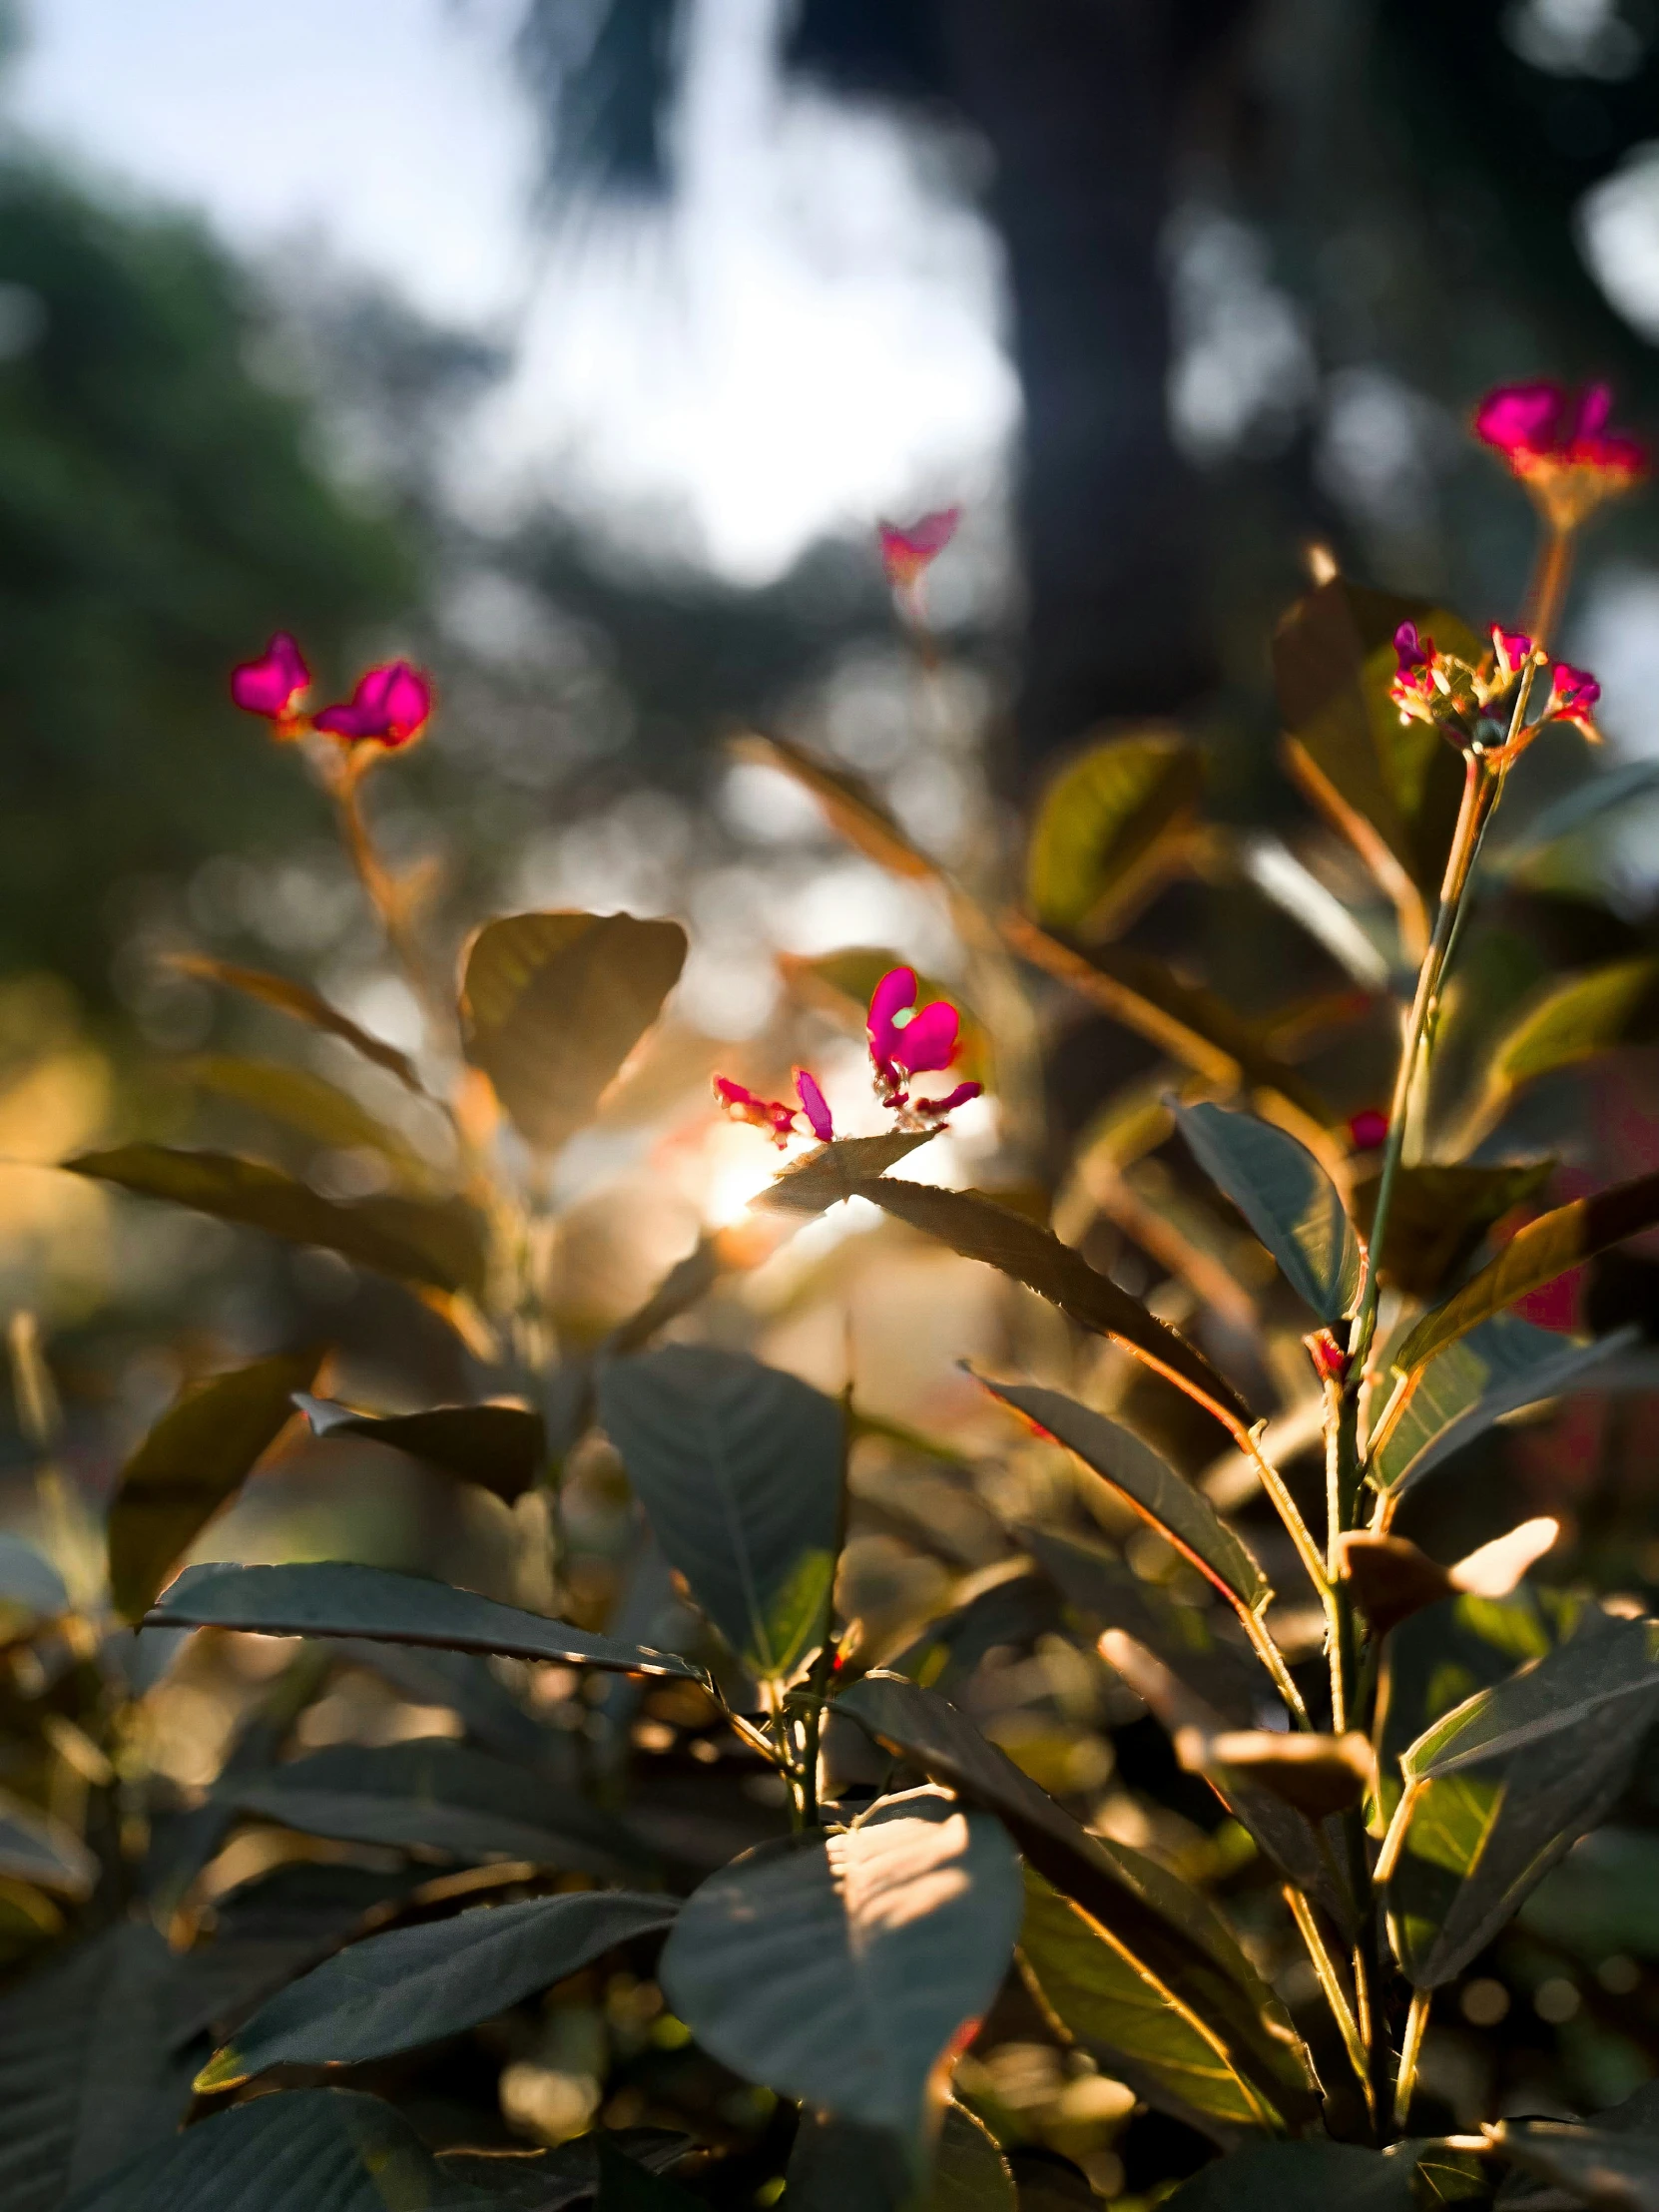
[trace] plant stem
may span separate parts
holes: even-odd
[[[1375,2096],[1368,2069],[1367,2054],[1355,2013],[1343,1988],[1334,1959],[1319,1929],[1313,1910],[1303,1892],[1288,1884],[1282,1892],[1307,1947],[1313,1967],[1366,2098],[1374,2126],[1376,2122]]]
[[[1428,2018],[1432,1994],[1429,1990],[1415,1989],[1412,1994],[1401,2049],[1393,2096],[1393,2120],[1396,2127],[1404,2128],[1414,2088],[1423,2035]]]

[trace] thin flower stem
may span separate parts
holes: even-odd
[[[1343,1988],[1336,1964],[1319,1929],[1313,1910],[1304,1894],[1292,1885],[1285,1885],[1283,1894],[1307,1948],[1315,1972],[1364,2093],[1374,2125],[1376,2121],[1375,2095],[1369,2072],[1367,2052],[1354,2011]]]
[[[1538,645],[1543,646],[1555,628],[1570,576],[1575,540],[1574,532],[1551,526],[1547,526],[1533,580],[1528,593],[1525,625]]]

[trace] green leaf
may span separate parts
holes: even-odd
[[[1405,2142],[1382,2153],[1347,2144],[1313,2141],[1245,2146],[1204,2169],[1164,2200],[1171,2212],[1412,2212],[1412,2174],[1417,2155],[1416,2146]]]
[[[902,2150],[890,2135],[804,2109],[790,2158],[785,2201],[795,2212],[903,2212],[915,2202]],[[1019,2212],[1013,2176],[993,2135],[975,2115],[953,2099],[945,2104],[930,2186],[918,2212]]]
[[[674,1321],[697,1305],[734,1264],[727,1257],[730,1248],[717,1233],[701,1237],[691,1251],[671,1268],[639,1307],[609,1332],[599,1350],[616,1358],[645,1350],[653,1338]]]
[[[1176,1109],[1177,1124],[1200,1166],[1233,1203],[1277,1263],[1293,1289],[1324,1323],[1334,1324],[1348,1314],[1359,1295],[1362,1249],[1339,1194],[1314,1156],[1292,1136],[1258,1118],[1204,1103]]]
[[[1490,1062],[1488,1081],[1502,1093],[1621,1045],[1652,1042],[1659,1033],[1659,959],[1643,956],[1610,963],[1552,984],[1528,1005],[1497,1046]]]
[[[1082,1327],[1111,1338],[1204,1404],[1232,1429],[1248,1426],[1252,1415],[1242,1399],[1196,1348],[1047,1230],[980,1193],[952,1191],[879,1175],[855,1179],[843,1195],[863,1197],[895,1218],[949,1246],[961,1256],[994,1267],[1051,1301]]]
[[[591,1118],[606,1088],[657,1016],[680,976],[688,940],[677,921],[640,919],[625,913],[548,912],[523,914],[492,921],[475,933],[463,960],[462,1007],[466,1055],[485,1072],[518,1132],[538,1152],[553,1152]]]
[[[673,2130],[631,2127],[609,2135],[600,2130],[547,2150],[439,2153],[437,2163],[447,2178],[471,2184],[494,2197],[497,2212],[561,2212],[564,2207],[587,2202],[598,2188],[600,2144],[607,2141],[635,2164],[656,2172],[676,2162],[691,2145],[691,2137]]]
[[[1074,1454],[1118,1496],[1169,1541],[1242,1612],[1257,1615],[1270,1600],[1273,1592],[1258,1561],[1205,1497],[1128,1428],[1057,1391],[1037,1386],[1000,1383],[978,1377],[984,1387]]]
[[[1633,1725],[1645,1728],[1648,1703],[1659,1691],[1659,1622],[1595,1616],[1592,1612],[1579,1634],[1497,1685],[1477,1691],[1416,1738],[1398,1757],[1405,1781],[1429,1781],[1478,1763],[1535,1747],[1564,1731],[1578,1731],[1604,1707],[1630,1700]]]
[[[327,1561],[277,1566],[199,1565],[184,1571],[146,1618],[143,1626],[225,1626],[259,1633],[356,1637],[506,1655],[632,1673],[702,1680],[701,1669],[679,1656],[618,1642],[425,1577],[347,1562]]]
[[[1587,1835],[1544,1879],[1520,1909],[1520,1926],[1547,1943],[1569,1950],[1591,1968],[1620,1951],[1648,1959],[1659,1958],[1659,1837],[1645,1830],[1606,1825]]]
[[[293,1396],[315,1435],[352,1434],[396,1449],[467,1481],[475,1482],[509,1503],[536,1484],[546,1459],[546,1427],[539,1414],[519,1407],[492,1404],[440,1406],[404,1415],[369,1415],[332,1400],[313,1397],[300,1387]]]
[[[306,1646],[325,1654],[330,1651],[343,1662],[376,1671],[411,1704],[449,1707],[463,1723],[467,1736],[481,1747],[519,1764],[562,1776],[574,1770],[573,1747],[567,1732],[533,1716],[492,1669],[489,1659],[479,1654],[429,1647],[341,1639],[333,1645]]]
[[[1177,737],[1154,731],[1123,737],[1092,747],[1062,769],[1049,783],[1039,803],[1027,850],[1027,900],[1044,926],[1087,935],[1126,907],[1169,848],[1192,824],[1203,790],[1202,756]]]
[[[897,1676],[873,1672],[841,1694],[832,1709],[852,1717],[875,1740],[970,1800],[996,1812],[1032,1865],[1222,2036],[1233,2062],[1291,2126],[1299,2124],[1318,2109],[1309,2074],[1284,2007],[1249,1963],[1231,1932],[1205,1898],[1146,1857],[1085,1830],[943,1697]]]
[[[271,972],[254,969],[199,954],[175,955],[170,963],[184,973],[225,984],[292,1018],[341,1039],[369,1061],[396,1076],[418,1096],[426,1095],[410,1061],[396,1048],[361,1028],[304,984]]]
[[[1559,2186],[1577,2201],[1612,2212],[1659,2212],[1659,2134],[1617,2132],[1548,2120],[1502,2120],[1490,2131],[1497,2149],[1523,2172]]]
[[[96,1856],[67,1824],[0,1788],[0,1875],[32,1883],[41,1889],[79,1900],[89,1897],[99,1883],[101,1868]]]
[[[748,2078],[860,2124],[889,2130],[905,2144],[914,2163],[923,2156],[929,2074],[961,2027],[986,2013],[1009,1965],[1022,1912],[1019,1863],[999,1823],[927,1790],[879,1802],[842,1834],[759,1848],[709,1880],[688,1900],[663,1950],[659,1976],[670,2003],[708,2051]]]
[[[200,1087],[260,1111],[323,1145],[340,1150],[363,1150],[377,1153],[399,1179],[419,1190],[431,1185],[432,1170],[403,1137],[389,1129],[351,1095],[310,1070],[273,1061],[234,1055],[203,1055],[185,1062],[180,1072]]]
[[[507,1859],[582,1873],[612,1875],[640,1864],[644,1855],[622,1827],[549,1779],[440,1736],[375,1747],[333,1746],[222,1786],[224,1803],[302,1832],[398,1849],[420,1849],[471,1862]]]
[[[1151,2101],[1199,2123],[1220,2122],[1226,2128],[1278,2129],[1279,2115],[1250,2081],[1232,2066],[1225,2039],[1100,1925],[1027,1868],[1025,1914],[1018,1945],[1027,1980],[1041,2005],[1067,2037],[1094,2054]]]
[[[626,2155],[611,2139],[601,2133],[596,2143],[598,2184],[595,2212],[701,2212],[702,2201],[673,2181],[655,2173]]]
[[[616,1946],[669,1927],[676,1911],[670,1900],[591,1891],[474,1910],[450,1920],[373,1935],[317,1966],[260,2008],[196,2078],[199,2095],[225,2090],[280,2063],[343,2064],[383,2057],[459,2034],[577,1971]]]
[[[1391,891],[1390,875],[1400,871],[1428,895],[1438,887],[1453,830],[1463,779],[1460,759],[1431,726],[1402,719],[1387,694],[1397,664],[1392,639],[1401,621],[1411,620],[1443,650],[1476,662],[1485,647],[1457,618],[1426,602],[1360,588],[1339,576],[1300,600],[1285,617],[1273,640],[1274,672],[1294,771],[1324,812],[1333,817]]]
[[[176,1561],[229,1499],[293,1416],[293,1397],[313,1382],[323,1355],[309,1351],[269,1359],[216,1378],[183,1396],[156,1423],[124,1465],[110,1509],[108,1529],[111,1595],[121,1618],[136,1624],[154,1601]]]
[[[936,1135],[938,1131],[894,1131],[868,1137],[840,1139],[812,1151],[781,1173],[756,1201],[764,1205],[817,1214],[841,1201],[863,1194],[863,1182],[877,1176]]]
[[[376,2097],[344,2090],[313,2088],[263,2096],[216,2115],[132,2161],[70,2202],[63,2212],[500,2212],[500,2199],[447,2174],[399,2112]]]
[[[937,878],[939,866],[913,843],[868,783],[853,772],[784,738],[756,733],[743,735],[732,749],[739,758],[780,770],[807,789],[819,803],[830,825],[849,843],[892,873],[911,879]]]
[[[840,1522],[845,1441],[843,1409],[824,1393],[747,1356],[700,1347],[671,1346],[655,1353],[603,1365],[598,1385],[600,1413],[667,1558],[735,1653],[761,1679],[784,1681],[826,1634]]]
[[[162,1199],[241,1225],[254,1227],[302,1245],[322,1247],[372,1271],[446,1292],[481,1293],[486,1265],[485,1226],[481,1217],[462,1201],[427,1201],[385,1196],[349,1204],[326,1200],[302,1183],[262,1163],[213,1151],[188,1151],[140,1142],[64,1161],[66,1171],[118,1185],[140,1196]]]
[[[1548,1159],[1516,1166],[1416,1165],[1400,1168],[1394,1182],[1381,1268],[1382,1281],[1420,1300],[1434,1300],[1473,1257],[1489,1229],[1516,1206],[1535,1196],[1548,1182],[1557,1163]],[[1358,1225],[1369,1235],[1380,1178],[1375,1174],[1357,1182],[1353,1194]]]
[[[1374,1487],[1402,1494],[1439,1464],[1510,1413],[1574,1390],[1617,1379],[1602,1372],[1612,1358],[1629,1350],[1639,1339],[1631,1329],[1581,1347],[1505,1314],[1477,1327],[1421,1366],[1403,1410],[1366,1471]]]
[[[1411,1374],[1436,1354],[1524,1296],[1605,1249],[1659,1223],[1659,1173],[1607,1188],[1591,1197],[1556,1208],[1524,1228],[1452,1298],[1422,1318],[1393,1355],[1395,1373]]]

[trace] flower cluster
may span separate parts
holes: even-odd
[[[1559,383],[1543,381],[1498,388],[1482,399],[1474,418],[1474,433],[1501,457],[1557,532],[1572,532],[1604,501],[1627,490],[1646,475],[1650,459],[1644,447],[1628,435],[1607,429],[1612,396],[1606,384],[1595,384],[1576,396]]]
[[[1529,691],[1521,721],[1510,731],[1515,690],[1522,677],[1545,667],[1545,658],[1529,636],[1493,626],[1489,651],[1475,664],[1438,649],[1433,639],[1408,620],[1398,627],[1393,640],[1397,666],[1388,691],[1402,721],[1417,720],[1429,725],[1457,747],[1488,755],[1519,752],[1546,723],[1572,724],[1593,742],[1600,742],[1592,714],[1601,689],[1589,673],[1559,662],[1550,672],[1550,688],[1540,711],[1532,712],[1532,695]]]
[[[372,743],[388,751],[406,746],[419,738],[432,711],[432,689],[428,678],[403,659],[372,668],[360,677],[349,700],[329,706],[309,717],[300,708],[311,684],[310,672],[292,636],[279,632],[271,639],[263,655],[234,669],[230,693],[237,707],[268,720],[276,738],[290,742],[313,732],[329,735],[348,747]]]
[[[946,1072],[958,1052],[960,1022],[957,1008],[939,999],[916,1011],[917,979],[912,969],[900,966],[885,973],[876,984],[867,1009],[866,1031],[877,1097],[904,1128],[938,1127],[955,1109],[981,1094],[980,1083],[961,1081],[940,1098],[914,1098],[911,1088],[916,1076]],[[797,1121],[802,1116],[818,1142],[830,1143],[834,1135],[832,1120],[820,1085],[810,1071],[799,1066],[793,1071],[798,1104],[766,1099],[727,1077],[713,1079],[717,1103],[730,1118],[763,1130],[782,1150],[797,1132]]]

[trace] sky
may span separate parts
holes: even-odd
[[[11,122],[128,197],[200,209],[238,251],[261,257],[296,242],[393,283],[428,315],[509,341],[517,363],[461,447],[465,499],[489,522],[548,492],[641,531],[654,528],[738,581],[767,581],[824,529],[866,527],[874,514],[992,494],[1015,417],[1015,384],[998,340],[998,276],[992,236],[967,207],[941,200],[925,180],[914,145],[892,124],[781,86],[769,60],[781,0],[701,0],[694,13],[676,203],[661,214],[599,217],[548,232],[529,221],[537,134],[510,60],[521,0],[282,0],[278,8],[202,0],[32,0],[28,44],[5,96]]]

